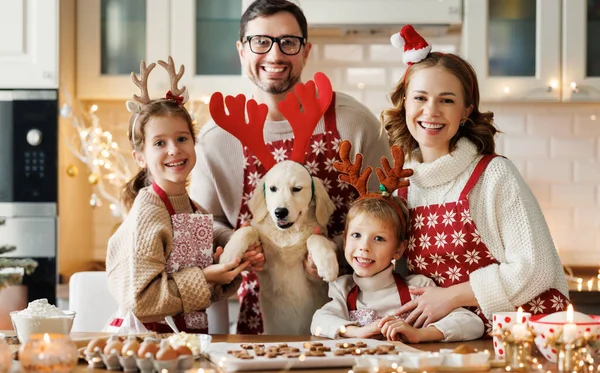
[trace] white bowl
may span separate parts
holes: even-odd
[[[53,333],[60,334],[69,335],[75,316],[75,311],[62,311],[62,315],[58,316],[34,316],[23,314],[18,311],[14,311],[10,313],[13,326],[19,340],[22,345],[28,341],[30,335],[35,334]]]
[[[539,350],[550,362],[555,363],[557,360],[557,350],[551,346],[546,345],[548,337],[553,337],[556,333],[561,332],[566,322],[564,319],[560,320],[555,320],[555,318],[545,314],[541,314],[533,316],[528,320],[528,324],[532,327],[536,334],[534,341]],[[588,332],[591,336],[600,335],[600,316],[590,315],[592,322],[581,322],[575,321],[576,327],[576,336],[579,337]]]

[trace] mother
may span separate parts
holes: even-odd
[[[568,303],[567,285],[560,261],[542,212],[533,194],[515,167],[508,159],[496,155],[494,137],[497,131],[493,123],[493,113],[480,113],[478,83],[473,67],[457,55],[432,52],[426,49],[421,60],[413,61],[390,97],[394,107],[384,112],[383,119],[391,144],[401,145],[408,156],[406,167],[414,170],[407,198],[410,214],[409,245],[405,254],[411,272],[431,277],[439,286],[412,290],[421,296],[402,306],[397,315],[409,312],[407,322],[425,326],[441,318],[457,307],[469,307],[481,317],[489,330],[493,312],[511,311],[520,306],[531,314],[556,312],[564,309]],[[400,33],[405,39],[405,49],[415,43],[420,46],[427,43],[409,26]]]

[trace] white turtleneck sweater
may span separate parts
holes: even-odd
[[[350,315],[347,306],[347,298],[349,293],[356,284],[359,288],[359,292],[356,305],[357,310],[371,310],[375,312],[378,319],[386,315],[395,313],[401,305],[397,287],[393,275],[393,265],[370,277],[360,277],[355,274],[342,276],[329,284],[329,296],[332,300],[314,313],[310,331],[315,336],[319,330],[319,336],[324,336],[330,338],[339,338],[340,326],[359,325],[359,321],[350,321]],[[445,317],[430,325],[436,327],[444,336],[443,342],[471,340],[481,337],[484,331],[484,325],[481,319],[473,313],[463,308],[458,308]],[[415,288],[436,285],[431,279],[421,275],[413,275],[405,278],[407,285],[411,288]],[[412,300],[416,297],[411,295]]]
[[[485,317],[490,320],[494,312],[510,311],[530,301],[548,289],[555,288],[568,297],[567,284],[559,257],[541,210],[533,194],[513,164],[506,158],[496,157],[488,165],[468,196],[470,214],[483,242],[499,263],[482,268],[470,274],[470,284]],[[423,163],[419,149],[415,151],[412,162],[407,162],[404,167],[414,169],[408,190],[408,208],[414,208],[420,206],[457,201],[460,194],[478,162],[482,157],[473,143],[465,138],[458,141],[455,151],[430,163]],[[552,311],[551,304],[547,304],[548,312]]]

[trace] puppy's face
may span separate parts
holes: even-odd
[[[308,170],[298,163],[291,161],[284,161],[275,165],[264,177],[264,189],[266,204],[269,215],[279,229],[283,230],[290,228],[300,221],[305,218],[310,208],[313,195],[312,188],[312,179]]]

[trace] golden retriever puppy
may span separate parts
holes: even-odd
[[[309,278],[304,268],[303,262],[308,252],[311,256],[320,276],[326,281],[332,281],[338,277],[338,263],[336,253],[336,244],[325,236],[313,234],[313,228],[318,226],[324,234],[330,217],[335,208],[321,180],[312,176],[304,166],[294,161],[284,161],[274,165],[259,182],[248,205],[253,216],[250,226],[240,228],[235,232],[226,246],[220,260],[223,264],[242,256],[250,244],[261,242],[266,260],[263,271],[257,272],[260,285],[259,302],[263,318],[265,334],[283,334],[296,335],[309,334],[312,317],[315,311],[329,300],[327,283]]]

